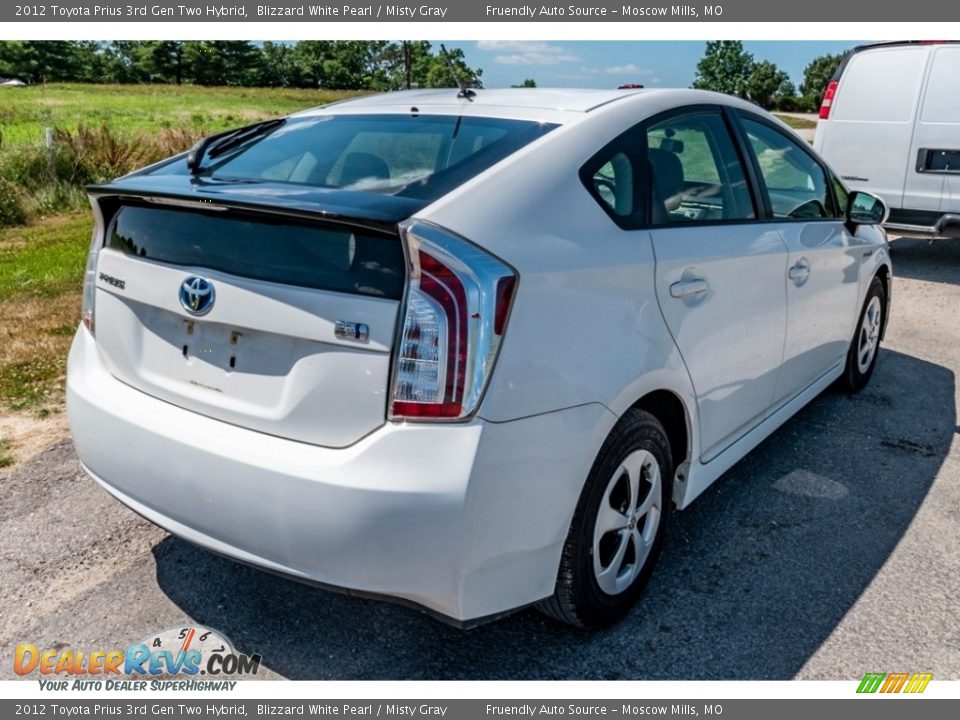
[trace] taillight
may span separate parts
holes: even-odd
[[[411,221],[401,227],[408,254],[409,278],[404,304],[404,315],[395,355],[389,412],[390,419],[461,419],[471,416],[478,407],[493,368],[515,293],[517,275],[509,266],[473,244],[445,230],[421,221]]]
[[[831,80],[828,85],[823,98],[819,111],[819,119],[828,119],[830,115],[831,109],[836,93],[839,81]]]
[[[81,311],[81,322],[93,335],[95,331],[94,319],[95,313],[96,272],[99,253],[103,244],[103,217],[98,201],[91,197],[91,204],[94,216],[94,223],[90,247],[88,254],[84,277]]]

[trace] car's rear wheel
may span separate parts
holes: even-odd
[[[634,604],[648,581],[660,552],[672,505],[672,461],[669,443],[662,425],[654,416],[644,411],[634,409],[627,412],[607,438],[592,468],[578,504],[564,548],[554,595],[539,605],[540,609],[552,617],[580,627],[593,628],[606,626],[620,619]]]
[[[848,351],[844,372],[840,381],[842,388],[848,392],[857,392],[866,385],[873,373],[877,360],[886,311],[886,297],[883,283],[880,278],[874,277],[869,288],[859,319],[855,333]]]

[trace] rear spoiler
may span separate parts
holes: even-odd
[[[101,199],[112,197],[122,203],[124,198],[136,201],[176,206],[211,212],[235,209],[343,223],[379,231],[395,231],[398,223],[409,218],[427,205],[426,201],[375,193],[270,182],[235,182],[213,181],[180,174],[129,176],[109,183],[88,185],[85,189],[92,198]]]

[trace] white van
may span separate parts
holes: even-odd
[[[842,61],[828,87],[823,100],[814,145],[852,189],[867,190],[883,198],[891,212],[885,226],[893,234],[926,237],[960,237],[960,41],[943,42],[900,42],[867,45],[853,49]]]

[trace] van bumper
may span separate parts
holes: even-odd
[[[589,405],[505,423],[492,423],[479,419],[463,424],[387,424],[349,448],[333,449],[282,439],[211,419],[156,399],[116,380],[105,368],[93,337],[82,326],[74,339],[68,363],[67,410],[73,440],[84,469],[111,494],[150,521],[191,542],[241,562],[312,583],[416,605],[457,624],[473,624],[545,598],[553,593],[563,543],[590,463],[616,418],[600,405]]]
[[[884,228],[890,233],[898,236],[928,239],[943,239],[960,238],[960,214],[947,213],[931,219],[931,224],[919,224],[898,220],[894,214],[894,221],[885,223]]]

